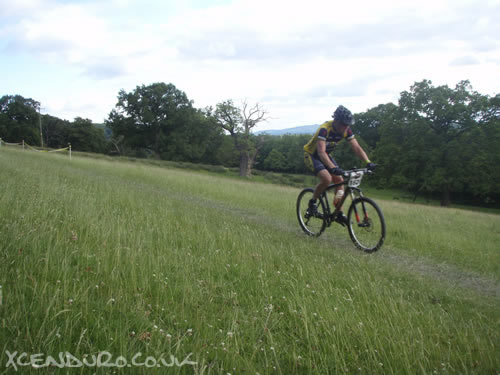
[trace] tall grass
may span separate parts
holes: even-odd
[[[0,153],[0,284],[3,288],[0,309],[0,373],[13,373],[5,351],[53,354],[66,351],[79,358],[105,351],[131,360],[136,353],[157,358],[188,358],[197,364],[179,367],[69,368],[60,371],[71,373],[109,373],[298,374],[369,374],[462,373],[495,374],[500,370],[498,355],[498,264],[499,216],[380,201],[388,226],[388,239],[381,252],[368,256],[356,251],[342,227],[332,227],[319,239],[308,238],[301,233],[293,211],[298,189],[136,164],[45,155],[2,149]],[[38,373],[54,373],[55,367],[40,369]]]

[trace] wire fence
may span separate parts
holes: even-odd
[[[6,142],[0,138],[0,151],[2,147],[19,147],[25,150],[33,151],[38,152],[43,152],[52,153],[68,151],[69,156],[70,160],[72,156],[72,151],[71,144],[68,144],[68,147],[57,149],[53,149],[43,148],[32,146],[28,144],[23,140],[21,142],[17,143],[12,143]]]

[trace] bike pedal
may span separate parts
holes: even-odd
[[[346,226],[348,224],[348,220],[347,217],[342,214],[341,215],[337,215],[337,218],[336,216],[335,221],[343,226]]]

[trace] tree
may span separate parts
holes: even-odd
[[[474,173],[466,183],[468,192],[480,199],[480,203],[491,203],[500,197],[500,155],[500,93],[494,97],[489,99],[486,108],[479,120],[479,126],[475,127],[468,140],[463,146],[461,151],[465,153],[468,161],[467,168]]]
[[[398,107],[392,103],[379,105],[363,113],[357,114],[355,116],[356,123],[355,124],[355,130],[356,136],[359,136],[371,147],[369,148],[374,149],[380,139],[380,130],[383,123],[388,117],[394,115],[394,114]]]
[[[40,103],[32,99],[26,99],[19,95],[6,95],[0,98],[0,137],[5,141],[15,143],[23,141],[32,145],[40,145],[39,113],[37,111],[40,105]]]
[[[286,160],[284,155],[279,151],[275,149],[273,149],[268,155],[264,161],[263,165],[266,170],[269,170],[277,172],[284,171],[286,168]]]
[[[305,165],[304,160],[304,145],[310,140],[311,136],[310,134],[295,134],[273,135],[265,134],[261,136],[263,141],[256,160],[256,164],[257,168],[267,170],[269,166],[266,160],[270,154],[274,150],[280,153],[284,158],[284,166],[279,170],[289,173],[304,173],[309,174],[310,172]]]
[[[42,115],[42,125],[44,141],[44,145],[49,148],[62,148],[67,146],[69,142],[68,135],[69,129],[71,125],[69,121],[60,119],[56,117],[48,115]]]
[[[446,85],[434,87],[431,81],[426,80],[416,83],[400,95],[398,116],[389,116],[389,121],[381,128],[382,136],[377,148],[376,153],[382,163],[392,169],[391,181],[412,190],[416,195],[421,192],[441,192],[441,205],[446,206],[450,204],[450,192],[455,191],[463,191],[470,176],[465,173],[466,159],[462,150],[464,145],[470,137],[472,130],[476,128],[487,107],[488,98],[473,91],[469,81],[460,81],[453,90]]]
[[[349,142],[340,142],[336,147],[332,154],[336,162],[344,169],[348,169],[356,167],[364,166],[364,162],[362,162],[359,158],[353,151]],[[372,151],[371,147],[367,145],[363,138],[357,135],[356,134],[356,139],[361,146],[366,152],[369,155],[371,155]]]
[[[258,123],[266,120],[267,112],[257,103],[250,107],[246,101],[243,102],[241,108],[236,107],[231,99],[224,102],[217,104],[214,114],[214,119],[220,127],[229,133],[233,140],[235,146],[239,153],[239,172],[240,176],[249,177],[257,154],[260,146],[262,145],[259,138],[251,134],[251,131]]]
[[[193,108],[179,116],[174,126],[171,130],[168,137],[164,142],[164,148],[161,154],[162,159],[182,161],[186,161],[194,163],[217,164],[216,159],[216,151],[222,141],[222,130],[209,115],[208,116],[206,111]]]
[[[239,167],[239,153],[235,146],[231,136],[229,135],[223,135],[220,141],[215,150],[215,163],[213,164],[218,164],[222,165],[226,167]]]
[[[90,119],[84,119],[78,116],[68,128],[67,133],[67,143],[71,143],[73,149],[76,150],[86,152],[92,152],[101,153],[105,151],[106,146],[106,142],[103,129],[95,126]]]
[[[170,154],[168,148],[168,139],[172,134],[174,128],[185,120],[191,110],[193,111],[192,103],[183,91],[178,90],[173,84],[155,83],[148,86],[137,86],[135,90],[130,93],[120,90],[116,107],[111,112],[106,123],[108,127],[112,129],[114,136],[124,135],[124,143],[133,148],[146,150],[146,154],[151,152],[158,158],[164,153]]]

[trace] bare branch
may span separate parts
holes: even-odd
[[[246,131],[248,131],[257,125],[259,122],[266,121],[268,113],[258,102],[250,108],[246,100],[242,102],[242,108],[243,124]]]

